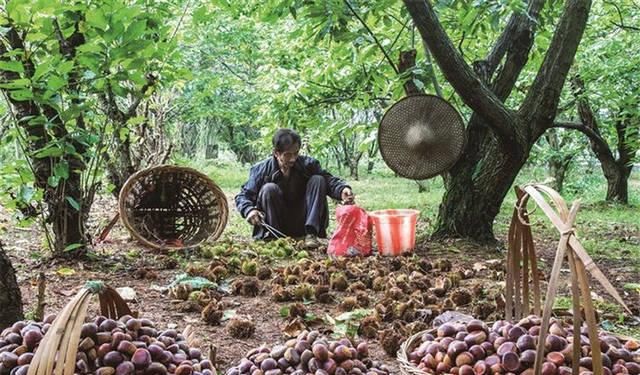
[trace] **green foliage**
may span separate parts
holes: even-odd
[[[374,311],[370,309],[356,309],[352,311],[343,313],[334,318],[327,314],[325,319],[332,327],[333,335],[336,337],[356,337],[360,322],[360,321],[372,313]]]
[[[91,3],[56,1],[27,2],[11,1],[4,10],[0,20],[4,34],[0,70],[3,80],[0,86],[11,105],[11,136],[3,141],[5,145],[18,144],[16,154],[26,162],[6,165],[7,170],[0,181],[2,200],[19,209],[45,196],[48,207],[48,222],[52,223],[55,237],[55,251],[79,248],[71,237],[82,242],[83,230],[75,234],[66,231],[78,225],[65,223],[68,217],[76,217],[83,222],[91,205],[105,152],[110,147],[106,137],[113,128],[108,123],[99,105],[100,101],[123,102],[134,100],[145,93],[140,91],[148,81],[148,72],[161,72],[169,79],[174,76],[174,69],[162,69],[176,42],[168,36],[173,26],[165,22],[172,12],[171,2],[161,2],[151,6],[145,1],[104,0]],[[19,194],[8,192],[10,186],[18,188]],[[31,170],[32,176],[27,178],[25,170]],[[78,213],[67,214],[70,210]]]

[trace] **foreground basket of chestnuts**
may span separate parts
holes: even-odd
[[[536,354],[536,347],[541,327],[541,319],[536,316],[529,316],[514,324],[503,320],[495,322],[490,329],[486,323],[479,320],[472,320],[466,324],[446,323],[435,329],[421,332],[410,337],[402,346],[398,358],[402,373],[406,375],[443,374],[475,375],[490,374],[523,374],[532,375]],[[586,328],[575,336],[572,327],[567,327],[559,321],[552,320],[548,334],[545,340],[545,356],[542,368],[542,375],[572,375],[573,340],[580,339],[582,358],[578,358],[580,374],[592,374],[591,348]],[[604,374],[640,374],[640,343],[632,339],[624,341],[602,331],[598,337],[603,359]]]
[[[167,374],[186,375],[215,375],[216,371],[211,362],[203,357],[199,349],[189,347],[187,340],[193,335],[186,331],[183,335],[172,329],[161,331],[156,328],[151,320],[135,318],[121,296],[112,288],[98,281],[89,281],[57,315],[49,315],[43,322],[21,321],[15,323],[0,334],[0,375],[72,375],[76,374],[117,375],[163,375]],[[91,320],[86,319],[88,305],[93,295],[99,298],[101,315]]]
[[[364,342],[355,344],[346,338],[335,341],[329,341],[317,331],[303,331],[298,337],[287,341],[284,345],[280,345],[269,348],[264,346],[250,350],[237,366],[230,368],[225,375],[279,375],[283,374],[304,375],[308,374],[321,375],[387,375],[391,373],[387,367],[368,357],[368,345]]]
[[[149,319],[139,319],[126,315],[117,320],[99,316],[82,325],[80,339],[75,360],[74,374],[118,375],[138,374],[153,375],[175,374],[180,375],[212,375],[216,372],[211,362],[202,356],[200,349],[188,347],[185,336],[173,329],[157,330]],[[42,339],[52,326],[54,316],[49,316],[42,322],[19,321],[3,331],[0,337],[0,374],[27,375],[31,363]]]

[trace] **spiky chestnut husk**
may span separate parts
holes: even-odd
[[[345,275],[341,273],[336,273],[331,276],[330,280],[330,284],[331,288],[340,291],[345,291],[348,287],[348,280],[347,280]]]
[[[301,284],[296,286],[293,291],[293,295],[297,301],[303,301],[312,299],[315,294],[315,290],[313,286],[307,283],[303,283]]]
[[[370,300],[369,295],[367,292],[363,291],[358,291],[355,295],[356,300],[357,298],[358,306],[362,308],[368,308],[370,304]]]
[[[305,314],[306,315],[307,311],[306,307],[303,304],[299,303],[294,303],[289,306],[288,315],[289,318],[292,319],[298,317],[304,318]]]
[[[469,304],[472,300],[472,296],[470,292],[466,289],[464,288],[458,288],[451,293],[451,298],[453,302],[456,306],[464,306]]]
[[[317,303],[329,303],[333,302],[334,298],[332,294],[330,292],[329,286],[325,285],[320,285],[316,287],[315,299]]]
[[[344,311],[351,311],[358,307],[358,301],[356,297],[349,296],[344,298],[340,305],[340,308]]]
[[[226,328],[230,336],[239,339],[245,339],[249,338],[253,336],[255,332],[255,324],[251,321],[247,319],[240,317],[233,317],[229,322]]]
[[[248,277],[242,281],[240,292],[241,296],[254,297],[261,293],[260,292],[260,284],[259,280],[255,277]]]
[[[270,278],[272,273],[271,268],[270,268],[266,266],[262,266],[257,269],[256,276],[261,280],[265,280]]]
[[[241,266],[241,270],[242,274],[249,276],[254,276],[256,275],[258,266],[256,262],[251,260],[247,260],[243,262]]]
[[[399,349],[404,338],[394,329],[390,328],[392,329],[387,329],[380,332],[378,339],[383,349],[389,356],[394,357],[396,356]]]
[[[224,313],[223,308],[219,302],[215,301],[211,301],[202,311],[201,316],[204,321],[208,324],[213,325],[219,325]]]
[[[186,301],[189,297],[190,294],[193,290],[191,286],[191,285],[184,283],[186,284],[179,284],[169,289],[169,297],[173,299],[183,300]]]
[[[378,318],[374,315],[370,315],[362,319],[358,328],[358,334],[362,336],[367,338],[372,339],[376,337],[380,328],[380,322]]]
[[[292,296],[289,290],[285,289],[283,286],[279,285],[275,285],[272,289],[271,296],[273,301],[278,302],[285,302],[290,301],[292,300]]]

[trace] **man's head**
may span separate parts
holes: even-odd
[[[274,156],[275,156],[281,169],[288,169],[293,167],[298,156],[301,145],[301,138],[297,133],[290,129],[279,129],[274,135],[272,139],[273,149]]]

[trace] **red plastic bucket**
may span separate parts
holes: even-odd
[[[415,237],[417,218],[419,214],[419,210],[407,209],[389,209],[383,210],[373,211],[369,213],[375,229],[376,239],[379,255],[396,256],[406,252],[411,252],[415,246]]]

